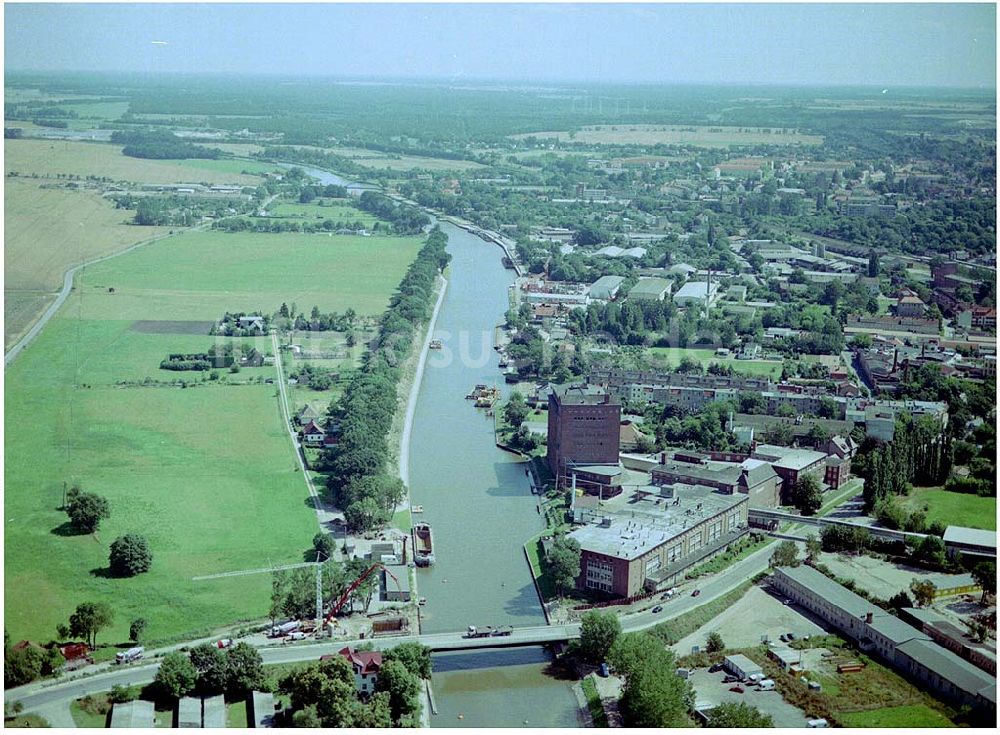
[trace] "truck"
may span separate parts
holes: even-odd
[[[115,661],[116,664],[120,665],[143,659],[144,647],[138,646],[116,654]]]
[[[759,682],[759,691],[773,691],[775,688],[775,684],[774,680],[770,679],[765,679]]]
[[[500,626],[493,630],[492,635],[496,637],[503,636],[510,636],[514,629],[510,626]]]
[[[480,638],[491,637],[494,633],[494,628],[491,626],[478,627],[474,625],[469,625],[464,638]]]
[[[273,638],[282,637],[290,633],[299,629],[301,625],[299,621],[290,621],[273,627],[270,632],[270,636]]]
[[[219,640],[214,644],[216,648],[221,649],[225,649],[231,647],[233,644],[233,640],[229,638]]]

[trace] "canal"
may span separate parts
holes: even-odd
[[[494,327],[503,321],[514,272],[502,268],[500,248],[449,223],[441,222],[452,258],[447,287],[433,335],[444,347],[429,353],[418,396],[411,434],[409,472],[411,501],[425,510],[413,516],[432,525],[436,562],[432,567],[417,570],[417,593],[428,601],[421,611],[421,631],[427,633],[461,630],[470,625],[542,625],[546,622],[523,550],[524,542],[545,528],[522,460],[494,446],[493,420],[464,397],[478,384],[494,385],[507,395],[493,347]],[[433,683],[439,715],[431,718],[431,726],[510,727],[577,726],[577,705],[570,688],[573,683],[550,676],[551,653],[541,647],[435,655]],[[306,173],[326,183],[349,183],[327,172],[302,166]]]

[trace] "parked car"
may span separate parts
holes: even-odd
[[[795,634],[791,632],[787,633],[787,635],[788,641],[794,641],[796,638]]]
[[[788,642],[788,637],[786,633],[784,633],[780,635],[780,641],[784,642]]]
[[[741,686],[737,685],[730,688],[729,691],[734,692],[740,694],[744,693],[745,689]]]
[[[701,593],[700,589],[695,589],[692,593],[691,597],[696,597],[700,595]]]
[[[652,608],[652,613],[654,614],[662,612],[663,608],[663,607],[658,605]]]

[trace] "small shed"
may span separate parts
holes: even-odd
[[[178,700],[176,711],[176,728],[202,728],[202,703],[199,698],[191,697],[184,697]]]
[[[764,675],[761,667],[749,658],[741,654],[733,654],[735,655],[726,656],[724,662],[724,668],[733,675],[742,680],[748,679],[755,675],[760,676]]]
[[[768,653],[771,658],[778,662],[781,667],[786,671],[790,670],[795,666],[799,666],[801,662],[801,652],[787,647],[770,647]]]
[[[226,709],[223,694],[211,697],[206,697],[203,701],[203,728],[226,728]]]
[[[134,701],[113,705],[110,728],[153,728],[155,725],[154,702],[143,700],[134,700]]]
[[[253,691],[248,699],[248,727],[261,728],[271,728],[275,726],[274,721],[274,715],[275,711],[273,694],[268,692]]]

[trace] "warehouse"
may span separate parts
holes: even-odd
[[[581,546],[581,571],[577,581],[577,588],[595,590],[617,597],[628,597],[676,583],[692,565],[711,558],[748,532],[748,497],[741,494],[730,495],[709,487],[677,484],[673,486],[640,488],[628,497],[622,496],[620,511],[602,509],[599,515],[587,514],[594,520],[568,534]]]
[[[725,657],[723,665],[727,671],[741,680],[745,680],[750,679],[755,676],[763,677],[763,668],[747,657],[741,654],[733,654]]]

